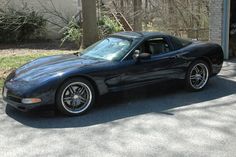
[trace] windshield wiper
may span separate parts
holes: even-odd
[[[78,51],[74,53],[73,54],[77,56],[81,56],[82,54],[82,53]]]

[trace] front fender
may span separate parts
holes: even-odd
[[[58,88],[59,88],[60,85],[64,83],[68,80],[74,78],[83,78],[87,80],[92,84],[96,91],[98,95],[103,95],[107,93],[108,93],[108,86],[105,84],[104,77],[103,77],[96,75],[90,75],[83,73],[72,73],[70,74],[69,74],[65,76],[62,77],[64,78],[61,78]]]

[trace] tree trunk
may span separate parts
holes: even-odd
[[[120,0],[120,8],[122,15],[124,12],[124,0]]]
[[[133,0],[134,10],[134,31],[142,31],[142,0]]]
[[[82,0],[82,6],[83,24],[83,39],[82,48],[85,48],[89,46],[98,40],[98,29],[97,25],[96,8],[96,0]]]

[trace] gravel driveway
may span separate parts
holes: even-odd
[[[174,157],[230,157],[235,156],[236,152],[236,60],[226,62],[220,75],[211,79],[206,89],[200,92],[194,93],[188,92],[182,88],[182,84],[177,82],[171,82],[165,85],[156,85],[151,87],[135,89],[122,93],[111,94],[103,97],[99,103],[92,111],[85,115],[78,117],[65,117],[56,115],[51,111],[31,113],[22,113],[17,111],[10,107],[6,107],[0,102],[0,157],[11,156],[15,157],[40,156],[92,156],[96,157],[115,156],[125,156],[144,157],[148,156],[159,157],[173,156]]]

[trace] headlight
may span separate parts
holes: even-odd
[[[15,70],[14,70],[7,76],[6,81],[8,81],[15,77]]]
[[[40,103],[41,101],[41,99],[37,98],[24,98],[24,100],[23,98],[21,102],[24,104],[31,104]]]
[[[3,97],[7,97],[7,94],[8,90],[5,86],[3,89]]]

